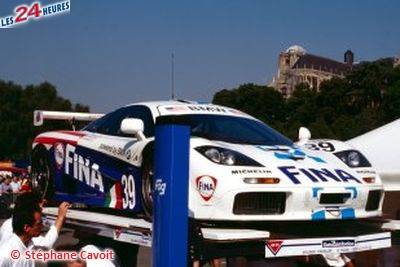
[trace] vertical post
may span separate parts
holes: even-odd
[[[153,201],[154,205],[153,214],[153,266],[158,267],[182,267],[187,266],[188,252],[188,211],[189,155],[190,127],[185,122],[183,116],[164,116],[157,118],[156,122],[155,141],[155,155],[154,160],[155,172],[153,184],[154,188]]]

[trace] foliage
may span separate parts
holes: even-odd
[[[333,138],[343,140],[347,140],[399,118],[400,114],[400,67],[393,68],[393,59],[381,59],[374,62],[364,62],[358,65],[344,78],[334,78],[322,83],[318,92],[305,84],[298,85],[290,98],[285,100],[279,92],[270,87],[251,84],[244,84],[235,89],[229,90],[225,89],[218,92],[214,95],[213,103],[228,106],[242,110],[276,128],[295,140],[299,126],[305,126],[310,129],[314,138]]]
[[[41,132],[56,129],[67,129],[71,127],[67,123],[59,121],[57,122],[47,122],[41,127],[37,128],[33,126],[33,110],[40,110],[77,111],[89,111],[89,107],[78,104],[73,105],[70,101],[59,96],[55,87],[49,83],[45,82],[37,86],[31,85],[23,87],[14,83],[0,80],[0,160],[11,159],[11,160],[22,159],[28,159],[31,151],[32,139]]]

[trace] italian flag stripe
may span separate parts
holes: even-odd
[[[120,183],[118,182],[116,182],[111,188],[109,192],[109,194],[107,194],[105,206],[116,209],[122,209],[122,188]]]

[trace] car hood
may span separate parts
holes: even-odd
[[[196,147],[204,145],[221,147],[236,151],[256,161],[264,166],[263,169],[267,169],[272,176],[279,177],[283,183],[290,185],[304,184],[313,185],[338,186],[361,185],[366,183],[362,180],[363,176],[354,169],[350,168],[332,153],[328,152],[316,151],[310,150],[304,147],[299,147],[295,145],[291,146],[271,146],[253,145],[235,144],[218,141],[212,141],[201,138],[196,138],[192,143],[192,147]],[[235,168],[247,169],[251,170],[260,169],[260,167],[242,166],[235,166]],[[223,166],[225,167],[234,168],[230,166]]]

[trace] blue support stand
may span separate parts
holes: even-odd
[[[153,201],[154,205],[153,212],[153,266],[158,267],[183,267],[187,266],[188,254],[188,197],[189,155],[190,127],[185,122],[182,116],[164,116],[158,118],[156,123],[155,138],[155,155],[154,160],[155,172],[153,184],[154,188]]]

